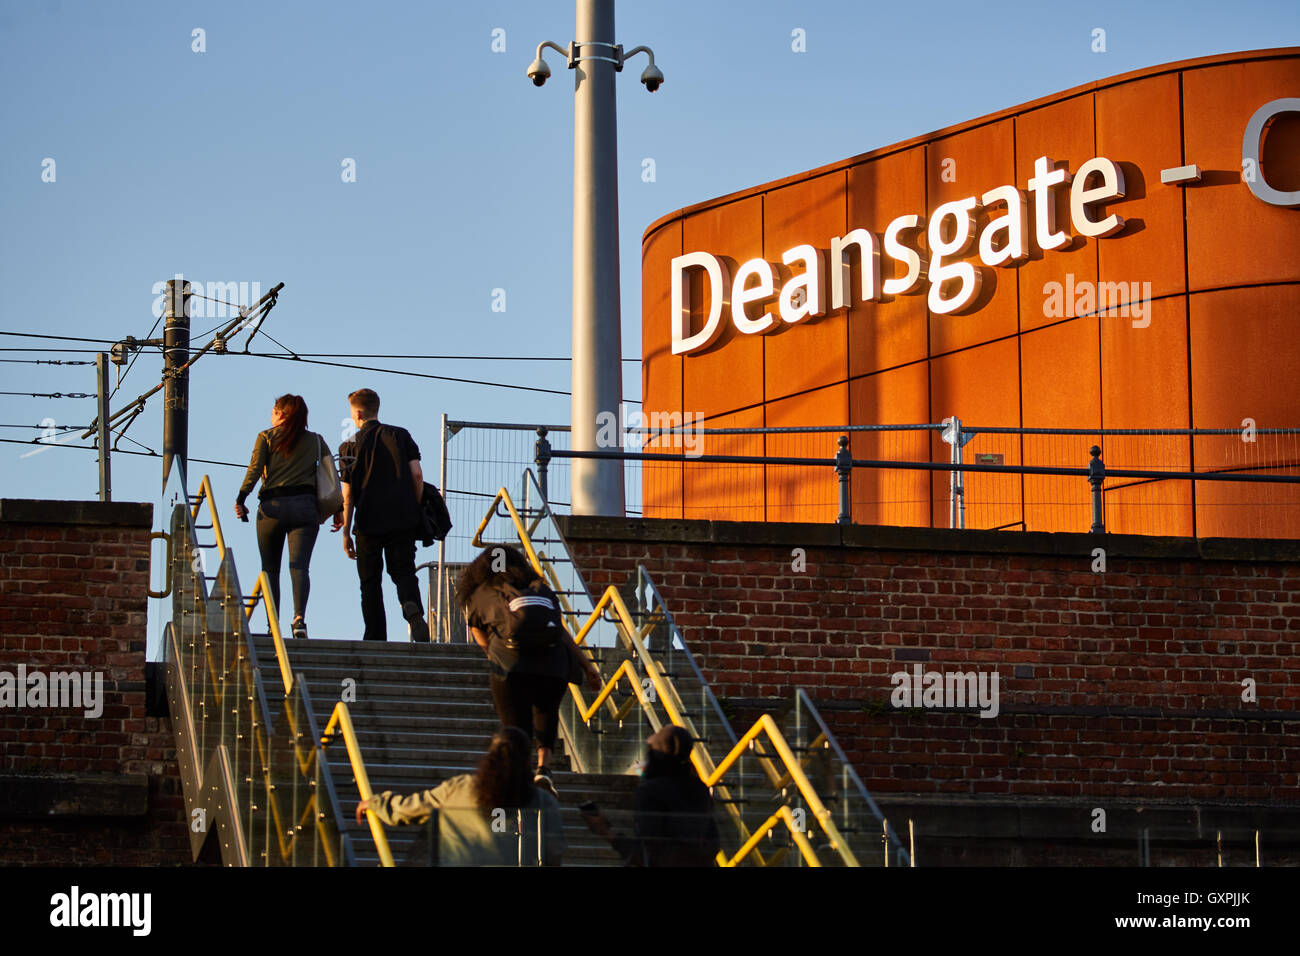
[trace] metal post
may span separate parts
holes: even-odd
[[[964,471],[954,468],[950,473],[950,529],[965,529],[964,481]],[[974,433],[968,434],[964,433],[960,419],[955,415],[942,421],[946,428],[939,434],[942,440],[951,445],[950,462],[958,466],[963,462],[963,446],[974,437]]]
[[[838,441],[838,450],[835,457],[835,469],[838,475],[839,483],[839,514],[836,522],[841,525],[851,524],[850,487],[850,481],[852,470],[852,456],[848,449],[849,441],[848,436],[839,436]]]
[[[537,427],[538,438],[535,444],[535,463],[537,467],[538,486],[544,503],[549,500],[548,485],[548,466],[551,459],[551,446],[547,437],[548,431],[547,427]]]
[[[190,325],[189,304],[191,286],[188,282],[179,278],[167,281],[166,313],[164,332],[164,369],[163,486],[165,490],[173,461],[179,459],[182,469],[187,473],[188,447],[188,369],[181,370],[189,359]]]
[[[966,515],[964,488],[965,471],[958,469],[956,476],[957,527],[964,530]],[[970,439],[963,434],[960,420],[955,418],[957,440],[954,446],[956,462],[958,465],[962,464],[964,456],[964,444]]]
[[[950,528],[957,529],[964,528],[964,493],[963,472],[959,469],[954,469],[950,474]],[[949,431],[951,438],[950,463],[961,465],[963,457],[963,445],[960,419],[953,415],[949,423]]]
[[[109,432],[108,426],[109,414],[108,353],[99,353],[96,357],[97,387],[97,438],[99,450],[99,500],[105,502],[111,501],[111,482]]]
[[[439,809],[434,809],[426,825],[428,829],[429,867],[437,867],[441,865],[440,856],[440,813]]]
[[[1103,506],[1102,486],[1105,478],[1105,467],[1100,457],[1101,451],[1100,447],[1095,445],[1090,449],[1091,459],[1088,465],[1088,479],[1092,487],[1092,525],[1090,529],[1092,533],[1104,533]]]
[[[445,560],[446,544],[445,538],[438,543],[436,617],[438,632],[443,642],[450,642],[450,628],[443,625],[443,595],[445,587]],[[447,483],[446,485],[449,434],[447,413],[441,414],[440,433],[440,457],[439,488],[446,500],[448,496]]]
[[[572,449],[595,452],[601,424],[615,429],[621,443],[621,400],[622,386],[615,74],[616,58],[614,0],[576,0],[574,153],[572,368]],[[623,516],[625,508],[622,460],[575,459],[570,466],[572,514]]]

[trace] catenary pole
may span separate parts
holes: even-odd
[[[108,366],[109,358],[107,353],[99,353],[96,357],[97,387],[97,408],[98,414],[97,437],[99,452],[99,500],[103,502],[111,502],[111,480],[109,434],[108,424],[109,414],[109,381]]]
[[[188,404],[190,324],[189,305],[191,290],[190,283],[182,279],[167,280],[166,312],[164,331],[164,402],[163,443],[163,486],[165,490],[173,462],[178,459],[187,478],[188,440]]]

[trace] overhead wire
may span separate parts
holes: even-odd
[[[70,365],[83,366],[94,365],[95,363],[90,361],[74,360],[52,360],[30,359],[0,359],[0,363],[50,365]],[[30,351],[28,350],[14,350],[17,351]]]
[[[427,379],[510,389],[567,396],[572,393],[566,391],[546,388],[431,374],[412,371],[376,367],[303,358],[291,354],[281,355],[270,353],[248,353],[249,357],[266,358],[317,365],[399,375]],[[227,354],[238,355],[245,354],[236,352]]]
[[[263,334],[289,354],[229,352],[223,354],[302,362],[310,364],[441,381],[564,396],[572,396],[570,391],[486,380],[348,363],[324,361],[323,356],[342,358],[364,358],[373,357],[393,359],[512,361],[573,361],[568,357],[516,356],[390,355],[386,354],[312,353],[296,353],[262,330]],[[89,349],[53,349],[41,347],[4,349],[0,351],[39,351],[45,353],[67,352],[96,353],[103,350]],[[0,335],[14,335],[40,337],[32,334],[0,331]],[[140,353],[138,349],[122,378],[124,379]],[[622,400],[632,404],[642,404],[641,400],[626,398]],[[71,340],[109,342],[109,340],[79,339]],[[623,362],[640,361],[624,357]],[[62,339],[71,337],[47,336]],[[120,387],[120,380],[112,395]]]
[[[418,354],[376,353],[316,353],[296,352],[300,357],[325,358],[346,358],[432,360],[506,361],[571,362],[573,357],[565,356],[511,356],[487,355]],[[640,363],[640,359],[627,357],[620,360],[626,363]],[[247,353],[251,355],[263,355],[267,353]]]
[[[0,428],[29,429],[45,430],[52,429],[59,431],[73,431],[83,429],[87,426],[68,426],[37,424],[38,425],[18,424],[0,424]]]
[[[0,438],[0,443],[18,444],[27,446],[67,448],[91,451],[98,451],[97,446],[47,442],[43,442],[38,439],[27,441],[16,439]],[[190,456],[187,460],[193,462],[247,469],[247,464],[200,458]],[[112,453],[134,455],[142,457],[162,457],[155,452],[140,452],[129,450],[117,449]]]
[[[0,348],[0,352],[29,352],[52,353],[93,354],[99,354],[105,349],[71,348],[50,348],[42,346],[30,346],[28,347],[8,347]],[[95,364],[92,362],[81,362],[80,364]]]
[[[35,393],[12,391],[0,391],[0,395],[27,396],[38,398],[47,398],[51,399],[70,398],[78,399],[95,398],[94,394],[76,392],[64,393],[55,392],[53,393]]]
[[[29,338],[50,339],[64,341],[115,344],[115,340],[48,334],[39,333],[4,331],[0,331],[0,335]]]

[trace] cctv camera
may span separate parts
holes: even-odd
[[[539,55],[529,66],[526,75],[531,79],[535,86],[542,87],[551,74],[550,69],[542,58]]]
[[[646,86],[648,92],[654,93],[664,81],[664,77],[661,71],[652,63],[645,68],[640,78],[641,82]]]

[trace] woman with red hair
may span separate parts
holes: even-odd
[[[331,453],[322,436],[307,431],[307,406],[302,396],[287,394],[276,399],[272,414],[272,427],[257,434],[249,468],[235,504],[236,516],[247,521],[248,510],[243,503],[260,477],[262,483],[256,528],[263,571],[269,576],[273,600],[278,614],[280,606],[280,570],[285,541],[289,546],[289,561],[295,614],[292,629],[294,638],[306,638],[305,612],[310,589],[308,568],[321,520],[317,507],[316,478],[318,462]],[[335,527],[341,527],[341,514],[335,514]]]

